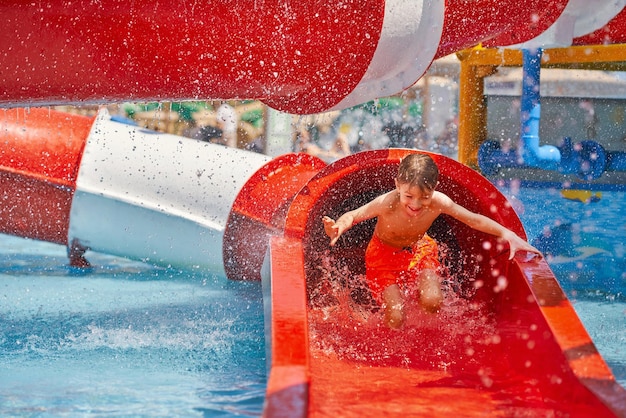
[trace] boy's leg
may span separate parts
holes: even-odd
[[[396,283],[385,288],[382,293],[384,316],[384,323],[391,328],[399,328],[403,325],[405,318],[403,307],[403,297],[399,287]]]
[[[420,274],[419,283],[418,288],[419,286],[420,304],[425,310],[432,313],[438,312],[443,299],[439,277],[435,271],[431,269],[425,269]]]

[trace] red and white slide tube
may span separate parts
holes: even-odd
[[[94,119],[41,108],[3,110],[0,114],[0,140],[4,145],[0,151],[0,232],[67,245],[71,265],[88,266],[83,254],[88,249],[161,265],[225,273],[230,279],[259,279],[260,266],[268,244],[267,235],[282,230],[283,217],[280,213],[300,189],[325,163],[313,156],[292,154],[273,159],[264,155],[167,134],[163,134],[112,120],[105,110]]]
[[[169,2],[106,0],[91,2],[48,0],[32,3],[10,0],[0,3],[0,14],[3,19],[3,35],[0,39],[0,107],[130,101],[221,99],[259,99],[275,109],[296,114],[308,114],[347,107],[398,93],[416,82],[436,58],[485,42],[503,46],[520,43],[538,36],[556,20],[568,4],[567,0],[540,1],[494,0],[375,0],[349,1],[323,0],[306,1],[294,0],[219,0],[189,4],[183,1]]]

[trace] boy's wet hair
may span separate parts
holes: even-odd
[[[408,184],[419,188],[424,191],[433,191],[438,183],[439,171],[437,166],[431,157],[425,154],[416,154],[406,155],[401,161],[396,179],[400,183]]]

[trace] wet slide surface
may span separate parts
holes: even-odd
[[[277,395],[285,396],[294,405],[289,389],[301,400],[299,416],[325,417],[338,416],[562,416],[625,416],[626,391],[616,382],[543,258],[519,253],[513,261],[508,261],[508,249],[493,237],[474,231],[451,218],[441,216],[428,232],[440,243],[440,256],[447,270],[443,284],[446,295],[443,308],[436,316],[423,312],[416,302],[407,302],[407,321],[400,331],[383,326],[381,315],[368,308],[362,287],[364,249],[373,230],[373,222],[353,226],[331,250],[320,219],[325,213],[333,218],[390,188],[400,159],[409,150],[383,150],[354,155],[327,167],[314,176],[293,201],[287,215],[284,237],[274,239],[271,245],[273,304],[272,335],[273,365],[280,365],[280,375],[273,367],[269,378],[266,416],[280,416]],[[439,189],[472,211],[483,213],[525,237],[520,221],[504,197],[489,182],[470,169],[444,157],[433,154],[441,172]],[[276,385],[278,375],[283,377],[283,386]]]
[[[500,335],[515,330],[515,324],[496,324],[485,318],[485,310],[471,308],[463,313],[455,312],[468,306],[448,306],[437,319],[424,319],[424,324],[409,325],[399,332],[365,326],[357,326],[351,321],[336,324],[331,316],[326,320],[316,317],[317,313],[309,314],[312,332],[310,415],[323,417],[340,416],[448,416],[461,414],[467,417],[508,416],[613,416],[582,388],[572,387],[574,376],[562,378],[549,395],[537,379],[517,372],[511,367]]]
[[[480,290],[461,298],[449,282],[443,309],[436,315],[424,313],[416,302],[407,302],[408,320],[402,330],[392,330],[383,325],[381,316],[370,312],[357,304],[345,288],[336,285],[326,295],[327,306],[309,308],[311,392],[309,410],[311,416],[383,416],[388,415],[449,416],[456,413],[467,417],[498,416],[615,416],[579,380],[567,364],[568,354],[562,351],[551,329],[543,318],[531,292],[515,285],[525,283],[522,269],[511,268],[505,275],[512,283],[510,291],[525,295],[524,300],[505,296],[507,287],[500,279],[500,288],[489,291],[504,295],[502,307],[507,311],[500,314],[486,301],[480,301]],[[567,335],[575,341],[573,346],[583,346],[585,353],[568,355],[587,362],[584,373],[603,375],[602,362],[582,326],[577,327],[577,317],[571,317],[571,307],[565,298],[558,297],[558,288],[540,289],[553,297],[542,302],[550,309],[560,311],[556,316],[569,320]],[[548,273],[542,261],[529,259],[530,271]],[[337,278],[342,272],[334,270],[330,276]],[[332,294],[332,303],[328,303],[328,294]]]

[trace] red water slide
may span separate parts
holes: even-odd
[[[381,150],[352,155],[321,170],[302,189],[288,209],[284,234],[271,239],[270,266],[263,285],[272,301],[265,318],[271,323],[272,365],[267,391],[266,416],[356,417],[403,416],[426,416],[430,417],[539,416],[601,417],[626,416],[626,391],[619,386],[582,325],[544,259],[520,253],[510,262],[507,250],[491,236],[476,231],[444,215],[428,231],[448,250],[445,256],[450,290],[441,312],[435,317],[413,310],[413,318],[401,331],[389,330],[359,305],[361,296],[356,291],[359,275],[363,274],[363,254],[374,225],[357,225],[331,250],[320,219],[324,215],[335,217],[394,187],[393,181],[400,159],[412,150]],[[444,156],[432,155],[442,172],[438,189],[469,209],[492,218],[525,237],[519,218],[500,192],[480,174]]]
[[[94,2],[54,0],[31,2],[10,0],[1,2],[2,34],[0,41],[0,106],[9,107],[58,104],[103,103],[131,101],[226,99],[260,99],[273,108],[297,114],[315,113],[335,108],[343,108],[398,93],[415,83],[424,73],[435,58],[496,38],[500,47],[535,38],[556,20],[567,4],[567,0],[533,1],[497,0],[371,0],[350,1],[316,0],[220,0],[190,3],[182,0],[170,2],[107,0]]]

